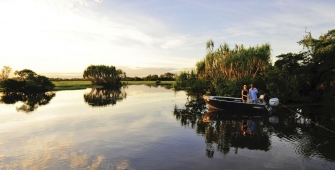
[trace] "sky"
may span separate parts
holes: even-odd
[[[270,43],[272,61],[275,61],[278,55],[291,52],[296,53],[304,49],[297,42],[303,38],[306,30],[311,32],[315,39],[328,31],[335,28],[335,1],[331,0],[273,0],[267,1],[263,0],[243,1],[211,0],[207,1],[199,0],[149,0],[143,1],[133,0],[0,0],[0,67],[9,66],[14,70],[30,69],[39,74],[51,77],[81,77],[84,70],[91,64],[97,64],[112,65],[125,71],[128,76],[145,76],[151,74],[162,74],[167,72],[178,73],[182,70],[194,68],[197,61],[204,59],[206,52],[205,46],[207,41],[213,39],[215,47],[227,42],[232,48],[237,44],[243,44],[247,47]]]

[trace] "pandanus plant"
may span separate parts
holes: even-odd
[[[242,45],[235,45],[234,49],[229,48],[227,43],[220,45],[218,49],[214,51],[214,44],[212,40],[209,40],[206,45],[206,49],[207,53],[206,58],[196,63],[196,70],[198,77],[198,79],[207,81],[209,85],[209,89],[215,89],[216,85],[223,81],[229,81],[233,80],[238,82],[247,77],[254,78],[262,72],[266,71],[269,66],[271,65],[270,60],[270,44],[265,44],[258,46],[246,48]]]

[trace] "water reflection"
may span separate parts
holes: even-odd
[[[178,109],[177,106],[175,106],[174,111],[174,115],[178,121],[179,119],[181,124],[183,126],[189,125],[193,128],[198,127],[201,123],[199,125],[199,122],[202,118],[204,112],[207,108],[203,99],[201,95],[196,95],[198,94],[194,95],[190,95],[187,97],[187,101],[185,105],[187,107],[184,109]],[[199,133],[204,132],[201,127],[196,131]]]
[[[22,111],[27,113],[31,112],[35,110],[40,106],[48,104],[50,101],[55,95],[55,93],[53,92],[49,92],[45,93],[32,93],[28,94],[22,93],[6,93],[1,96],[0,103],[10,104],[14,104],[19,101],[23,102],[23,103],[20,107],[16,107],[17,112],[18,111]]]
[[[211,158],[214,156],[215,150],[225,155],[229,153],[232,147],[234,149],[234,153],[237,154],[239,148],[242,149],[246,148],[250,150],[259,150],[268,151],[271,144],[268,133],[263,129],[264,115],[258,113],[254,114],[247,113],[233,112],[216,111],[210,110],[204,113],[199,107],[199,103],[192,105],[196,107],[186,107],[186,109],[175,109],[174,114],[178,120],[180,120],[182,126],[191,126],[192,128],[196,128],[197,133],[202,135],[205,139],[206,145],[206,153],[207,157]]]
[[[27,169],[31,170],[46,169],[89,169],[93,170],[98,169],[132,169],[129,164],[128,160],[125,159],[120,161],[116,161],[112,163],[108,162],[104,155],[99,155],[91,154],[87,152],[82,148],[76,148],[74,141],[68,140],[59,140],[45,139],[38,137],[34,137],[21,142],[21,145],[17,147],[14,153],[0,154],[0,169]]]
[[[214,156],[215,150],[223,154],[228,154],[233,147],[236,154],[239,148],[247,148],[251,150],[259,150],[268,151],[271,144],[268,133],[262,129],[264,115],[259,113],[252,113],[230,112],[207,110],[206,106],[200,95],[189,95],[184,109],[178,109],[176,106],[173,113],[178,121],[179,119],[182,126],[189,126],[196,129],[197,133],[201,135],[205,138],[206,146],[206,153],[207,157],[211,158]]]
[[[15,113],[12,105],[1,104],[0,135],[0,169],[161,169],[218,169],[223,167],[227,169],[330,169],[334,167],[334,140],[330,133],[316,126],[302,124],[297,121],[296,113],[280,108],[277,114],[267,115],[248,113],[228,112],[216,112],[208,111],[202,99],[197,96],[186,96],[184,91],[176,92],[162,88],[152,88],[140,86],[129,86],[127,90],[127,99],[117,103],[117,107],[102,107],[89,109],[87,102],[83,102],[83,95],[90,91],[81,90],[57,92],[57,96],[46,106],[39,110],[37,114],[30,115]],[[323,120],[332,122],[329,116],[334,115],[332,110],[326,113],[323,108],[313,109],[314,108],[298,107],[305,117],[312,120],[308,110],[313,110],[315,115],[323,115],[316,119],[321,125],[326,125]],[[333,124],[326,127],[332,128]]]
[[[290,110],[283,107],[276,116],[280,120],[276,125],[271,127],[273,130],[273,134],[277,136],[281,139],[285,141],[289,142],[293,144],[293,149],[295,153],[304,156],[305,158],[316,157],[324,159],[331,161],[335,161],[335,155],[333,154],[335,151],[335,146],[332,144],[335,143],[334,133],[335,127],[334,123],[331,119],[334,117],[333,106],[329,105],[309,105],[307,106],[295,107],[291,107]]]
[[[269,118],[269,122],[274,125],[278,124],[279,122],[279,118],[276,116],[270,116]]]
[[[124,87],[120,87],[122,88],[92,88],[90,92],[85,94],[84,93],[84,98],[85,102],[91,106],[96,107],[101,107],[111,105],[115,105],[116,103],[121,101],[127,97],[127,93],[125,91]]]
[[[166,89],[171,89],[174,87],[172,85],[168,84],[145,84],[145,86],[147,86],[151,88],[152,87],[156,88],[161,87],[165,88]]]
[[[263,128],[264,116],[266,115],[263,115],[248,113],[226,112],[222,111],[207,111],[203,117],[203,121],[206,122],[205,131],[205,139],[207,146],[206,152],[208,157],[213,157],[214,153],[214,145],[216,146],[216,150],[224,154],[228,154],[233,147],[235,155],[238,153],[238,149],[242,149],[246,148],[250,150],[259,150],[268,151],[270,147],[271,143],[267,131]]]
[[[335,161],[335,156],[333,153],[335,150],[334,142],[335,144],[335,133],[330,129],[335,129],[334,118],[333,106],[305,106],[297,108],[290,107],[291,110],[284,108],[279,108],[275,114],[271,115],[264,113],[251,113],[219,111],[207,110],[199,96],[189,96],[184,108],[179,108],[175,107],[174,112],[175,118],[180,121],[181,126],[193,127],[200,136],[203,136],[206,144],[206,154],[209,158],[214,157],[216,151],[225,155],[233,151],[236,155],[239,149],[243,149],[265,151],[271,150],[271,136],[278,137],[280,141],[290,143],[295,153],[306,158],[317,157],[331,161]],[[320,127],[321,126],[331,130],[332,132]]]

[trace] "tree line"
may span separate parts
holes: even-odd
[[[150,74],[146,76],[140,77],[136,76],[132,77],[123,76],[119,78],[121,78],[121,81],[158,81],[156,80],[165,81],[175,81],[175,79],[177,76],[177,74],[166,72],[166,73],[158,75],[156,74]],[[10,74],[12,70],[12,68],[8,66],[4,66],[0,73],[0,81],[3,80],[8,79]],[[49,78],[49,80],[54,81],[80,81],[89,80],[91,79],[87,77],[79,78],[61,78],[57,77],[59,78]],[[106,66],[100,65],[95,65],[99,67],[101,66],[104,67]],[[102,71],[103,73],[103,69],[99,71]]]
[[[255,84],[262,93],[266,93],[272,96],[279,97],[281,101],[290,102],[316,102],[325,99],[335,99],[335,30],[330,30],[318,38],[313,38],[311,32],[306,32],[304,37],[298,43],[304,47],[300,53],[289,53],[276,56],[277,60],[273,65],[270,59],[271,49],[269,44],[264,44],[246,48],[242,45],[235,45],[235,48],[230,48],[227,43],[221,45],[214,51],[214,41],[209,40],[206,45],[207,54],[204,59],[196,63],[195,68],[189,71],[182,71],[176,79],[175,88],[180,89],[187,89],[191,91],[211,94],[215,95],[234,96],[240,96],[241,89],[244,84]]]
[[[162,74],[159,76],[155,74],[144,77],[127,77],[125,72],[120,69],[118,69],[114,66],[98,65],[90,65],[84,70],[83,74],[83,78],[61,79],[63,78],[48,78],[48,77],[36,74],[35,72],[29,69],[24,69],[19,71],[15,71],[13,79],[8,77],[12,70],[9,66],[4,66],[0,73],[0,87],[3,92],[8,93],[41,93],[50,91],[56,86],[50,81],[54,80],[58,81],[67,80],[76,81],[85,80],[90,80],[92,85],[97,85],[109,88],[120,87],[123,85],[121,81],[158,81],[175,80],[175,74],[169,72]]]
[[[0,86],[5,94],[16,93],[23,93],[27,94],[34,93],[43,93],[49,91],[50,91],[56,86],[45,76],[36,74],[34,71],[27,69],[22,69],[24,70],[17,71],[16,70],[14,74],[18,77],[12,78],[8,78],[8,74],[10,73],[10,70],[7,74],[6,72],[7,76],[2,76],[2,78],[6,78],[7,79],[3,79],[0,83]],[[6,65],[5,68],[7,67]]]
[[[146,76],[142,77],[134,76],[136,77],[127,77],[121,80],[126,81],[158,81],[156,80],[163,81],[175,81],[175,79],[177,75],[177,74],[172,73],[168,72],[165,73],[158,76],[157,74],[150,74]]]

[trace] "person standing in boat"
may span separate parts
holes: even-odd
[[[251,101],[251,103],[256,103],[257,99],[257,95],[258,91],[253,85],[254,84],[250,84],[249,94],[248,94]]]
[[[241,93],[242,97],[242,102],[245,102],[243,103],[247,102],[248,94],[247,86],[245,85],[244,85]]]

